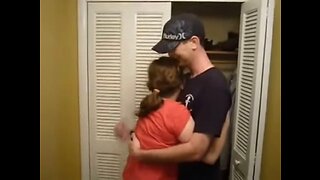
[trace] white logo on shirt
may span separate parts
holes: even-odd
[[[190,102],[194,100],[194,96],[193,98],[192,94],[187,94],[186,96],[185,105],[190,111],[191,113],[192,109],[189,109],[188,105],[190,104],[188,103],[192,103]]]

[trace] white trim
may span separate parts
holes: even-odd
[[[171,2],[171,0],[83,0],[81,1],[92,2],[108,2],[106,3],[113,2]],[[82,0],[78,0],[80,1]]]
[[[261,102],[260,112],[257,141],[256,157],[255,161],[254,180],[260,180],[261,164],[264,137],[265,123],[265,119],[266,115],[268,90],[269,78],[271,54],[272,42],[273,29],[274,11],[274,0],[268,0],[267,18],[265,47],[264,56],[263,75],[262,79]]]
[[[245,0],[171,0],[171,2],[237,2],[241,3],[247,1]]]
[[[77,1],[94,2],[244,2],[247,0],[79,0]]]
[[[87,6],[87,0],[78,0],[78,53],[79,87],[79,101],[80,125],[81,159],[81,180],[88,180],[90,179],[89,146],[89,140],[88,111],[88,83],[87,76],[88,78],[87,72],[88,74],[87,68],[88,70],[87,63]]]

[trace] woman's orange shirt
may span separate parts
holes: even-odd
[[[182,131],[185,127],[191,115],[185,106],[178,102],[169,99],[165,99],[163,104],[158,110],[151,113],[146,117],[138,119],[136,127],[135,133],[140,142],[141,149],[147,150],[148,149],[158,149],[165,148],[179,144],[180,142],[178,139]],[[139,161],[135,158],[131,156],[128,156],[127,163],[123,173],[123,180],[177,180],[177,164],[168,164],[144,163]]]

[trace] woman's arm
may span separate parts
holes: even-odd
[[[181,143],[185,143],[190,141],[191,138],[193,133],[194,127],[195,124],[193,119],[191,115],[187,123],[184,128],[180,134],[179,138],[178,139]]]
[[[114,128],[114,135],[122,141],[125,142],[128,140],[129,140],[130,136],[130,130],[126,124],[122,121],[121,121],[117,123]]]

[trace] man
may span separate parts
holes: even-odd
[[[213,164],[208,164],[202,161],[204,156],[209,150],[209,146],[216,148],[221,152],[224,141],[220,139],[221,131],[227,116],[228,111],[231,105],[231,94],[229,90],[228,84],[222,72],[215,68],[208,57],[203,46],[205,37],[204,27],[201,21],[193,14],[182,14],[171,18],[164,26],[163,31],[162,38],[152,49],[159,53],[167,53],[171,56],[179,60],[180,65],[188,68],[190,72],[183,89],[180,94],[178,100],[188,108],[195,122],[194,132],[189,142],[163,149],[146,150],[142,150],[137,147],[135,143],[131,143],[130,153],[142,161],[155,162],[175,162],[179,163],[179,179],[182,180],[212,180],[219,179],[219,155]],[[229,125],[227,122],[225,126]]]

